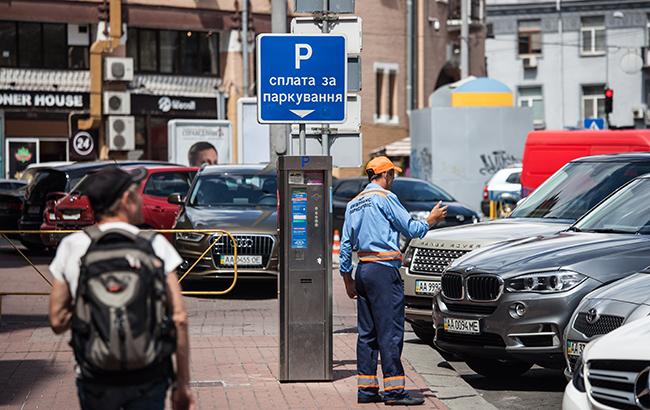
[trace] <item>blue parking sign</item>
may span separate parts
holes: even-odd
[[[341,123],[346,120],[347,63],[346,40],[345,36],[328,34],[318,35],[269,34],[262,34],[257,37],[257,56],[258,122],[263,123]]]

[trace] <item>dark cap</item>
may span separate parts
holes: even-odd
[[[84,183],[84,187],[80,193],[87,196],[95,213],[100,213],[111,207],[131,185],[142,181],[146,175],[146,170],[143,168],[136,168],[128,172],[120,168],[111,166],[112,167],[103,168],[94,173],[89,175]]]

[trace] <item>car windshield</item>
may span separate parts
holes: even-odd
[[[571,162],[554,174],[531,194],[522,204],[515,209],[511,216],[513,218],[534,218],[557,219],[575,221],[580,217],[621,186],[636,177],[650,172],[650,163],[600,162]]]
[[[219,175],[207,175],[199,176],[191,192],[189,202],[190,206],[203,207],[236,206],[244,207],[261,206],[277,207],[277,180],[275,175],[249,175],[221,174]]]
[[[47,194],[53,192],[60,192],[65,190],[66,184],[66,177],[65,173],[56,170],[48,169],[42,169],[44,170],[39,170],[29,184],[27,188],[26,192],[31,202],[40,202],[44,201]]]
[[[648,209],[650,205],[650,179],[644,179],[634,181],[613,195],[588,214],[574,226],[574,230],[584,231],[612,233],[629,233],[650,234],[650,213]]]
[[[455,200],[448,194],[441,189],[425,181],[409,180],[404,180],[396,179],[391,189],[391,191],[395,193],[401,202],[426,202],[430,203],[439,201],[451,202]]]

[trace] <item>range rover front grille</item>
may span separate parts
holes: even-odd
[[[455,300],[459,300],[463,298],[463,279],[461,275],[454,273],[447,273],[442,276],[441,280],[441,284],[442,292],[445,297],[449,299]]]
[[[580,332],[590,338],[599,335],[607,334],[621,326],[623,322],[624,318],[619,316],[609,315],[601,315],[594,323],[588,323],[587,318],[587,312],[580,312],[577,316],[573,326],[575,330]]]
[[[470,251],[465,250],[432,249],[425,248],[416,248],[411,266],[410,271],[414,273],[418,273],[428,275],[441,275],[446,268],[455,260]]]
[[[269,235],[233,235],[238,244],[237,251],[238,256],[262,256],[262,263],[258,265],[237,265],[241,268],[263,268],[267,267],[272,255],[275,242],[274,236]],[[234,255],[234,246],[230,238],[224,235],[212,249],[212,256],[214,264],[216,268],[229,268],[233,265],[222,264],[221,256]]]
[[[503,281],[498,276],[490,275],[476,275],[470,276],[466,279],[466,285],[468,298],[475,301],[494,301],[498,299],[503,289]]]

